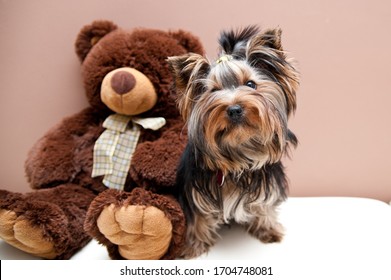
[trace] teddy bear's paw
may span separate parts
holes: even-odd
[[[41,257],[49,259],[55,258],[57,254],[56,254],[53,243],[48,241],[44,237],[43,232],[40,227],[34,226],[26,219],[22,216],[18,216],[14,211],[4,209],[0,209],[0,237],[9,244],[25,252]]]
[[[172,237],[172,223],[165,215],[163,211],[153,206],[133,205],[118,207],[112,204],[105,207],[101,213],[97,221],[97,225],[101,233],[109,240],[113,243],[118,245],[120,255],[126,259],[160,259],[167,251],[170,245]]]

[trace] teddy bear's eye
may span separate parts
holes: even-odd
[[[247,86],[253,89],[256,89],[257,87],[256,83],[255,82],[250,80],[251,81],[248,81],[244,84]]]

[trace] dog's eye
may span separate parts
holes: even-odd
[[[250,80],[251,81],[248,81],[244,84],[247,86],[253,89],[256,89],[257,87],[256,83],[255,82]]]

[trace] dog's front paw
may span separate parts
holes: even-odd
[[[261,242],[266,243],[272,243],[281,242],[283,238],[284,234],[283,232],[278,229],[274,228],[272,228],[270,229],[264,230],[260,233],[259,238]]]
[[[113,204],[105,207],[97,220],[97,225],[101,233],[114,244],[118,245],[118,250],[121,256],[127,259],[159,259],[165,254],[170,244],[172,237],[172,225],[170,220],[165,216],[164,212],[153,206],[131,205],[118,208]]]
[[[284,229],[282,225],[278,223],[276,223],[272,226],[270,226],[266,227],[262,225],[261,226],[258,224],[254,224],[248,227],[248,231],[250,234],[264,243],[272,243],[281,242],[283,238],[284,234]]]

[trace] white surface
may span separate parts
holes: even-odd
[[[288,268],[297,275],[301,275],[302,271],[310,271],[330,275],[339,275],[343,272],[349,275],[366,275],[372,279],[376,275],[380,275],[386,279],[391,279],[390,259],[391,247],[391,207],[386,203],[372,199],[358,198],[342,198],[320,197],[318,198],[290,198],[280,207],[280,220],[286,230],[286,235],[282,242],[277,244],[264,244],[248,235],[240,226],[235,225],[221,229],[221,238],[208,254],[201,256],[199,260],[256,260],[260,264],[276,266],[282,268]],[[92,240],[87,246],[73,257],[74,260],[109,260],[106,249]],[[0,260],[37,259],[10,246],[0,240]]]

